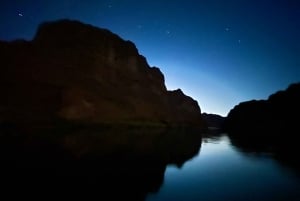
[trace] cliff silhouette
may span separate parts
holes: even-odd
[[[32,41],[17,40],[12,42],[0,41],[0,78],[1,82],[0,117],[0,124],[47,125],[62,121],[86,124],[122,124],[175,125],[202,126],[201,111],[197,102],[183,93],[180,89],[173,91],[167,91],[164,81],[164,76],[157,67],[150,67],[145,58],[140,54],[133,43],[122,39],[112,32],[76,21],[66,20],[60,20],[53,22],[47,22],[40,25],[35,36]]]
[[[255,100],[243,102],[236,106],[231,110],[226,118],[225,123],[225,129],[232,133],[246,130],[254,135],[263,131],[266,131],[265,134],[269,134],[283,132],[287,132],[291,131],[294,132],[300,132],[299,126],[300,120],[299,116],[300,108],[299,101],[300,103],[300,83],[296,83],[290,85],[287,89],[283,91],[279,91],[269,96],[268,100]]]

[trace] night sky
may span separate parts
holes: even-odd
[[[169,1],[161,0],[92,0],[40,0],[2,0],[0,4],[0,40],[11,40],[19,38],[32,39],[40,22],[56,20],[63,18],[75,19],[96,26],[109,29],[123,38],[134,42],[142,55],[146,57],[150,66],[158,66],[165,75],[166,84],[168,89],[180,88],[188,95],[197,100],[203,112],[214,113],[226,115],[232,107],[242,101],[254,99],[264,99],[276,91],[284,89],[291,83],[300,81],[300,1],[296,0],[178,0]]]

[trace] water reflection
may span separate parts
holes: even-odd
[[[291,137],[295,134],[291,133],[280,133],[270,132],[266,134],[258,131],[255,133],[249,133],[245,131],[244,133],[228,133],[232,145],[239,151],[249,156],[256,157],[271,157],[277,161],[282,167],[291,169],[300,176],[300,159],[298,154],[300,150],[298,141]]]
[[[121,199],[126,200],[144,200],[148,193],[158,191],[163,182],[165,170],[168,164],[174,164],[179,168],[189,159],[198,153],[201,145],[201,134],[196,130],[139,129],[117,128],[98,128],[88,129],[84,128],[68,129],[63,128],[38,131],[22,132],[14,129],[2,130],[0,135],[1,183],[4,188],[0,192],[13,192],[10,196],[19,195],[14,192],[23,192],[22,197],[30,196],[31,198],[42,192],[44,196],[57,196],[65,195],[75,197],[82,195],[96,199],[111,200]]]
[[[146,200],[151,201],[181,200],[190,201],[198,200],[211,201],[236,200],[237,201],[272,201],[291,200],[296,201],[300,200],[300,179],[295,176],[289,169],[282,169],[282,165],[278,161],[276,157],[270,151],[268,147],[266,152],[261,152],[262,148],[260,144],[254,145],[251,154],[248,150],[250,141],[244,140],[238,141],[246,144],[245,150],[242,144],[238,144],[233,138],[221,133],[219,135],[215,133],[210,139],[209,134],[203,135],[201,150],[198,156],[189,161],[180,170],[170,165],[166,170],[164,182],[158,193],[153,193],[149,194]],[[257,145],[259,149],[256,149]]]
[[[297,152],[296,142],[281,138],[277,140],[273,138],[256,138],[238,135],[218,133],[207,133],[200,135],[199,131],[191,130],[145,129],[111,128],[95,128],[91,129],[83,128],[57,128],[40,131],[18,131],[14,129],[2,129],[0,133],[1,186],[5,186],[0,190],[2,194],[8,194],[12,197],[21,195],[25,197],[38,197],[38,193],[43,193],[43,196],[59,198],[64,194],[67,198],[83,196],[85,200],[89,198],[104,200],[147,200],[151,201],[166,200],[202,200],[206,201],[227,200],[300,200],[300,179],[296,176],[299,170]]]
[[[206,130],[206,131],[202,133],[202,139],[203,143],[215,143],[217,144],[221,142],[222,141],[221,138],[225,136],[223,135],[227,135],[225,134],[224,134],[222,130],[216,129],[210,129]]]

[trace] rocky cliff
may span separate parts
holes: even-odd
[[[300,111],[300,83],[296,83],[289,86],[286,90],[277,92],[273,94],[266,100],[254,100],[246,102],[241,103],[233,108],[229,113],[225,121],[225,128],[227,131],[235,133],[236,132],[251,133],[251,135],[259,134],[270,135],[274,136],[274,133],[296,133],[300,131],[299,127],[300,121],[299,115]]]
[[[65,20],[50,22],[40,25],[33,41],[25,41],[21,40],[10,42],[0,41],[0,77],[1,83],[0,122],[12,123],[37,124],[52,123],[58,121],[89,123],[104,123],[113,124],[118,123],[182,125],[193,125],[202,126],[201,111],[196,101],[185,95],[181,90],[167,91],[164,82],[164,76],[157,67],[149,67],[145,58],[139,54],[137,49],[132,42],[124,40],[107,30],[94,27],[77,21]]]

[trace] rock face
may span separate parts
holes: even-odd
[[[245,131],[252,133],[253,136],[256,133],[263,133],[267,134],[274,135],[274,132],[279,133],[291,131],[295,134],[295,131],[299,132],[300,117],[298,117],[300,110],[300,83],[290,85],[285,91],[280,91],[276,93],[269,96],[268,100],[254,100],[246,102],[241,103],[233,108],[229,113],[225,121],[225,129],[233,133],[243,131],[245,134]]]
[[[193,125],[202,126],[201,111],[196,101],[185,95],[181,90],[167,91],[164,82],[164,76],[158,68],[149,66],[145,58],[139,54],[137,49],[132,42],[124,40],[107,30],[98,28],[77,21],[62,20],[54,22],[41,24],[33,41],[26,41],[0,42],[1,97],[0,104],[0,122],[17,123],[31,123],[38,124],[49,123],[61,120],[72,122],[89,123],[142,123],[176,125]]]

